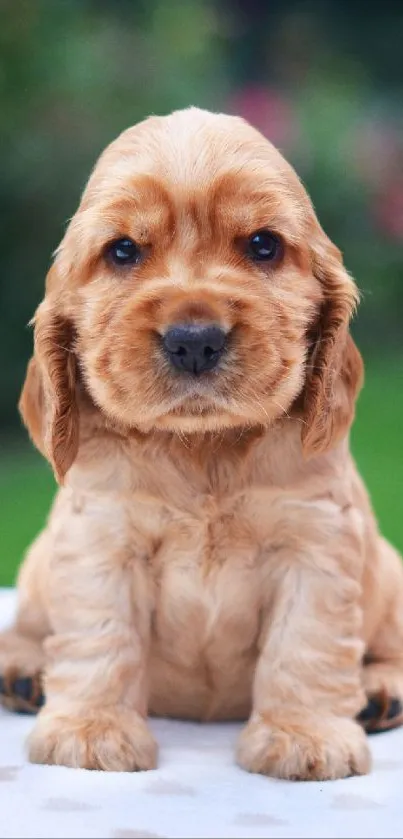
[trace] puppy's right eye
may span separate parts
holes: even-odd
[[[138,245],[128,238],[122,238],[117,240],[110,245],[108,249],[108,254],[113,263],[119,266],[123,266],[136,264],[140,261],[141,255],[141,251]]]

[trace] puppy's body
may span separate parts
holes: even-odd
[[[391,609],[400,577],[400,558],[392,567],[392,550],[379,538],[369,508],[368,499],[344,442],[313,468],[300,457],[298,425],[287,420],[267,434],[238,441],[236,433],[226,438],[183,442],[161,432],[154,438],[125,440],[93,437],[82,457],[92,463],[98,445],[102,453],[97,471],[74,465],[67,486],[59,491],[47,528],[24,569],[41,587],[45,624],[55,630],[71,609],[65,577],[70,559],[86,557],[96,599],[96,585],[107,584],[117,563],[125,569],[126,585],[122,594],[127,607],[144,612],[140,621],[150,624],[148,713],[196,719],[246,719],[251,711],[253,678],[260,647],[268,629],[277,619],[282,637],[302,669],[310,666],[298,639],[304,628],[299,624],[290,628],[288,610],[281,611],[275,597],[285,576],[290,577],[286,593],[291,602],[299,596],[300,576],[320,562],[323,575],[339,575],[341,560],[349,571],[346,587],[363,576],[363,625],[357,615],[357,643],[370,654],[391,620]],[[333,634],[332,610],[343,593],[336,586],[329,603],[324,596],[312,629],[326,645]],[[95,578],[91,562],[99,565],[103,539],[110,540],[111,533],[116,533],[115,552],[105,558],[105,580]],[[323,667],[323,701],[343,701],[341,680],[335,686]],[[361,692],[345,701],[345,715],[355,715],[364,702]],[[37,598],[26,584],[26,599]],[[280,665],[273,650],[272,670]]]
[[[32,760],[109,769],[151,768],[156,762],[156,746],[145,722],[147,713],[205,720],[250,718],[238,744],[238,761],[247,769],[290,778],[332,778],[369,770],[365,733],[354,719],[372,695],[403,699],[403,573],[397,555],[379,536],[367,496],[349,453],[348,435],[361,378],[361,360],[347,330],[357,293],[334,248],[319,227],[310,204],[294,173],[268,143],[242,122],[193,111],[144,124],[124,135],[102,156],[54,263],[36,320],[36,354],[29,367],[20,407],[34,440],[63,481],[47,527],[32,548],[20,573],[17,626],[0,640],[0,669],[30,675],[45,667],[46,703],[29,742]],[[218,323],[227,343],[213,371],[199,376],[170,369],[164,345],[167,329],[178,323],[201,328]],[[250,260],[251,233],[264,229],[275,230],[283,245],[267,266]],[[113,267],[104,242],[129,236],[142,244],[141,257],[127,269]]]

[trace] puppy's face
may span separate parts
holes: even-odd
[[[288,408],[301,388],[307,349],[306,335],[321,298],[320,284],[313,274],[309,257],[311,209],[297,181],[268,143],[237,119],[204,116],[194,111],[161,120],[152,120],[124,134],[105,154],[95,172],[60,253],[60,260],[73,260],[69,271],[75,288],[70,315],[77,337],[76,349],[89,393],[104,412],[130,426],[155,427],[186,432],[221,429],[228,426],[267,422]]]
[[[48,384],[53,380],[48,361],[53,341],[53,368],[57,366],[55,342],[71,355],[92,400],[109,420],[146,432],[157,428],[185,434],[268,424],[289,411],[307,384],[307,371],[318,341],[324,346],[335,341],[335,331],[344,325],[344,340],[355,297],[354,285],[342,268],[337,251],[326,238],[317,221],[310,202],[296,175],[270,143],[240,119],[191,110],[160,118],[152,118],[125,132],[103,153],[89,181],[78,210],[59,249],[47,282],[47,294],[37,313],[36,344],[38,363],[47,368]],[[72,368],[64,379],[72,400],[75,373]],[[66,393],[61,392],[59,369],[58,395],[67,410]],[[52,395],[48,396],[48,409],[58,414]],[[315,364],[322,363],[316,351]]]

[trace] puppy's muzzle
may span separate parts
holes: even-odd
[[[204,372],[214,369],[225,350],[227,336],[223,329],[216,325],[184,324],[175,324],[169,328],[163,337],[162,341],[165,352],[172,366],[183,372],[190,373],[197,376]]]

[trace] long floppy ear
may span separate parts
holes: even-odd
[[[34,356],[29,362],[26,377],[19,404],[20,412],[34,443],[50,462],[58,482],[62,483],[77,454],[79,429],[76,395],[76,360],[72,348],[72,327],[66,318],[59,313],[58,297],[52,289],[51,277],[46,284],[50,291],[38,308],[33,320],[35,326],[34,333]]]
[[[42,455],[46,456],[44,445],[44,432],[43,423],[45,406],[42,382],[42,378],[36,358],[33,356],[28,363],[25,379],[21,393],[18,406],[23,421],[29,432],[31,439]]]
[[[363,364],[361,356],[349,332],[349,324],[358,302],[358,289],[344,267],[340,252],[324,235],[313,250],[313,269],[322,286],[324,297],[314,339],[314,346],[308,363],[304,395],[302,440],[304,454],[308,456],[321,453],[329,449],[346,435],[354,419],[356,399],[363,382]]]

